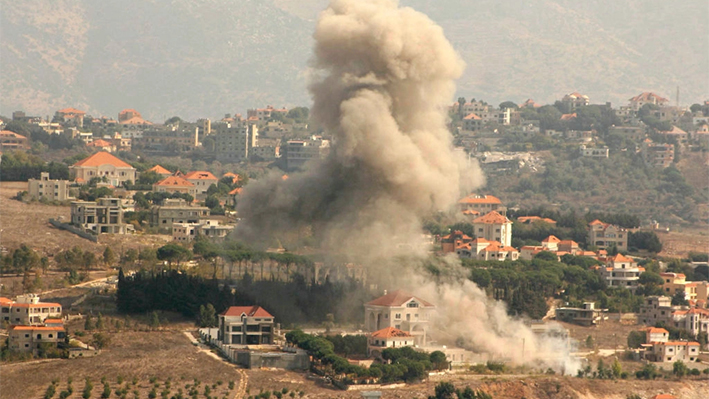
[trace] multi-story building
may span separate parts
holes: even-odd
[[[84,123],[85,112],[71,107],[56,111],[54,118],[54,121],[59,122],[68,126],[83,127]]]
[[[247,111],[247,118],[256,118],[259,122],[264,123],[271,119],[274,113],[278,113],[284,116],[289,112],[286,108],[277,109],[269,105],[265,108],[249,109]]]
[[[485,214],[491,211],[495,211],[503,215],[507,213],[500,199],[491,195],[481,195],[471,194],[458,201],[458,206],[461,211],[470,210],[476,211],[479,214]]]
[[[391,327],[386,327],[370,334],[368,338],[367,347],[367,352],[368,356],[376,357],[380,357],[383,350],[387,348],[398,348],[406,346],[413,346],[415,342],[413,336],[407,332]]]
[[[219,315],[219,324],[218,339],[228,345],[252,345],[273,344],[274,330],[274,317],[260,306],[232,306]]]
[[[245,161],[249,158],[251,149],[258,145],[258,128],[254,122],[253,124],[236,124],[233,126],[230,124],[219,124],[216,129],[215,140],[215,146],[216,158],[221,162],[227,162],[232,163]]]
[[[477,238],[470,242],[458,245],[455,249],[456,254],[461,258],[466,258],[480,260],[496,260],[500,261],[509,260],[517,260],[520,254],[518,250],[510,246],[505,246],[497,241],[490,241],[483,238]]]
[[[596,325],[598,323],[608,319],[607,313],[607,309],[597,309],[594,302],[584,302],[581,308],[565,307],[557,308],[555,312],[557,320],[573,323],[586,326]]]
[[[655,94],[651,92],[644,92],[630,99],[629,100],[629,105],[632,110],[637,111],[645,104],[651,104],[661,106],[663,106],[669,103],[669,100]]]
[[[162,180],[158,182],[153,184],[153,191],[156,192],[175,193],[188,194],[194,197],[198,196],[197,195],[198,191],[194,184],[181,176],[173,175],[174,176],[169,176]]]
[[[606,280],[608,287],[622,287],[634,290],[637,288],[640,274],[641,274],[646,270],[642,267],[639,267],[634,260],[621,254],[617,254],[607,260],[605,268],[601,268],[601,275]]]
[[[695,307],[679,309],[672,311],[671,326],[676,328],[685,330],[694,337],[701,332],[705,332],[709,333],[709,310]]]
[[[613,134],[617,134],[625,138],[638,142],[642,140],[646,137],[646,133],[644,125],[637,126],[611,126],[609,129],[609,135]]]
[[[646,334],[646,338],[645,343],[650,344],[657,342],[669,342],[669,333],[666,329],[662,328],[654,327],[649,327],[645,329]]]
[[[463,118],[463,129],[467,131],[476,131],[482,128],[483,122],[482,118],[474,113],[470,113]]]
[[[211,185],[217,184],[219,180],[210,172],[206,171],[193,171],[184,175],[184,179],[188,181],[194,185],[197,194],[205,194]]]
[[[325,156],[329,150],[330,142],[319,136],[314,136],[307,140],[291,140],[287,142],[286,153],[286,167],[291,170],[301,168],[309,161],[313,159],[319,159]]]
[[[589,96],[581,94],[577,92],[573,92],[564,96],[560,102],[565,106],[567,111],[571,112],[577,108],[584,106],[589,105]]]
[[[579,148],[579,152],[582,157],[599,158],[609,158],[609,148],[607,147],[598,148],[594,147],[590,147],[590,148],[585,145],[581,145]]]
[[[257,146],[251,148],[250,158],[256,161],[273,161],[280,157],[280,139],[266,139],[260,138]]]
[[[600,221],[597,219],[589,223],[589,244],[595,246],[600,249],[607,249],[614,245],[620,251],[628,249],[627,248],[628,233],[626,229]]]
[[[93,178],[106,179],[108,183],[114,186],[118,186],[127,181],[136,182],[136,169],[127,163],[107,152],[98,152],[80,161],[69,167],[76,181],[87,183]]]
[[[655,143],[649,139],[645,139],[642,144],[641,153],[645,164],[650,166],[664,168],[669,167],[674,161],[675,148],[673,144]]]
[[[173,223],[198,223],[203,219],[209,217],[210,213],[209,208],[200,206],[189,206],[184,199],[164,199],[162,205],[151,207],[149,218],[150,226],[157,227],[162,231],[171,231]]]
[[[397,290],[376,299],[365,304],[365,327],[368,332],[374,332],[387,327],[392,327],[406,332],[412,335],[417,345],[425,345],[428,340],[427,335],[431,316],[435,310],[435,306],[417,297],[399,290]]]
[[[25,149],[29,148],[28,140],[27,137],[23,136],[11,131],[7,130],[2,130],[0,133],[0,150],[4,151],[9,150]]]
[[[201,220],[196,223],[172,223],[172,236],[174,241],[183,242],[191,242],[198,236],[202,236],[215,241],[219,241],[225,239],[228,235],[234,229],[235,225],[220,225],[218,221],[214,220]]]
[[[472,222],[474,234],[478,238],[483,238],[489,241],[496,241],[507,247],[511,246],[512,226],[512,222],[506,217],[495,211],[490,211],[490,212],[473,220]]]
[[[469,236],[458,230],[456,230],[445,236],[441,237],[441,248],[443,253],[448,253],[455,252],[457,248],[464,244],[470,243],[474,239]]]
[[[121,199],[117,198],[100,198],[95,201],[73,201],[71,204],[71,220],[73,225],[81,227],[84,231],[88,231],[97,234],[107,233],[110,234],[124,234],[132,230],[133,226],[124,222],[124,211]]]
[[[666,296],[650,296],[645,299],[640,307],[640,311],[638,315],[638,322],[647,325],[655,325],[659,323],[669,324],[672,319],[672,314],[673,310],[671,304],[671,298]]]
[[[669,139],[674,139],[677,144],[681,145],[686,145],[688,141],[689,137],[688,133],[680,128],[676,126],[672,126],[672,129],[668,131],[664,131],[658,132],[662,135]]]
[[[49,179],[49,172],[42,172],[40,178],[41,179],[28,179],[28,192],[30,197],[34,199],[43,199],[61,201],[65,201],[72,198],[70,194],[69,186],[70,184],[68,180]]]
[[[157,129],[153,128],[144,130],[140,138],[133,138],[132,145],[140,148],[145,151],[163,153],[167,152],[178,153],[193,150],[199,146],[199,129],[196,127],[188,127],[182,128],[175,126],[170,129]]]
[[[61,318],[62,314],[62,307],[59,303],[41,302],[39,296],[35,294],[18,295],[16,302],[6,298],[0,298],[0,310],[2,317],[2,321],[12,325],[38,325],[43,323],[50,318]]]
[[[8,345],[10,350],[16,352],[30,352],[37,353],[44,349],[55,348],[64,343],[66,336],[66,332],[63,326],[45,326],[23,325],[13,325],[8,328]]]
[[[646,358],[649,360],[659,362],[674,362],[678,361],[687,362],[694,362],[698,360],[700,345],[698,342],[677,341],[668,341],[666,342],[654,342],[650,353],[646,354]]]

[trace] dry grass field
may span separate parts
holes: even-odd
[[[238,374],[234,367],[204,354],[194,347],[183,333],[178,331],[166,332],[126,332],[112,335],[112,344],[97,357],[70,359],[43,360],[24,363],[3,364],[0,370],[1,383],[0,398],[5,399],[41,398],[44,392],[53,379],[59,379],[58,392],[66,388],[67,377],[72,377],[75,394],[70,397],[79,397],[86,377],[90,378],[94,386],[92,398],[98,398],[103,388],[101,382],[102,376],[106,378],[113,388],[117,387],[117,379],[120,375],[127,381],[129,393],[128,397],[133,398],[132,390],[137,390],[141,393],[140,398],[146,398],[152,386],[150,379],[154,377],[163,385],[157,390],[158,396],[164,388],[164,381],[171,378],[172,394],[176,394],[178,385],[186,392],[185,384],[194,384],[194,379],[201,381],[200,396],[204,391],[205,384],[211,385],[221,381],[219,399],[225,393],[230,381],[234,381],[238,386]],[[138,383],[134,388],[131,381],[136,376]]]

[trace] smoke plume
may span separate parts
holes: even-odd
[[[477,165],[469,163],[461,153],[453,150],[452,137],[446,126],[447,108],[453,101],[455,79],[461,75],[464,65],[440,28],[424,15],[409,8],[401,8],[395,0],[333,0],[321,14],[316,27],[313,67],[317,78],[310,86],[313,99],[312,119],[333,141],[329,155],[308,165],[304,172],[294,173],[285,180],[276,175],[249,184],[242,194],[236,210],[243,219],[237,227],[236,236],[253,244],[294,241],[311,235],[323,251],[357,261],[380,273],[380,285],[390,279],[424,297],[438,303],[441,321],[464,336],[467,343],[478,350],[517,360],[521,341],[526,341],[530,353],[541,345],[521,322],[508,318],[502,305],[488,300],[484,293],[467,279],[467,274],[457,262],[452,266],[465,282],[431,284],[417,268],[405,266],[395,260],[401,254],[423,256],[428,250],[416,245],[399,245],[414,243],[422,235],[421,218],[434,212],[450,210],[461,196],[482,185],[484,178]]]

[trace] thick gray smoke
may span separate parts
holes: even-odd
[[[248,186],[236,210],[245,217],[237,233],[254,241],[286,240],[312,232],[323,249],[352,256],[395,256],[396,244],[420,236],[420,216],[449,208],[461,195],[482,182],[482,174],[477,170],[470,170],[460,154],[452,151],[451,136],[446,127],[446,107],[453,101],[454,81],[462,73],[463,63],[443,34],[442,30],[424,15],[408,8],[399,8],[396,1],[364,1],[336,0],[321,14],[316,28],[313,66],[320,78],[311,85],[313,122],[323,127],[326,134],[334,137],[330,155],[321,162],[311,164],[305,172],[293,174],[285,181],[276,177]]]
[[[544,346],[521,322],[508,318],[502,305],[488,300],[480,289],[469,281],[457,261],[452,266],[466,283],[436,285],[426,281],[424,275],[393,260],[400,255],[416,255],[416,246],[409,245],[422,235],[421,218],[434,212],[450,210],[461,196],[483,183],[484,178],[476,164],[469,164],[459,152],[453,151],[450,134],[446,127],[447,106],[453,102],[454,80],[460,76],[464,65],[439,27],[424,15],[409,8],[400,8],[394,0],[334,0],[320,16],[316,29],[313,66],[319,78],[311,86],[313,101],[312,118],[334,141],[328,158],[310,164],[304,172],[291,174],[286,181],[275,175],[250,184],[245,189],[236,209],[243,219],[237,228],[236,235],[253,244],[287,243],[311,235],[324,252],[344,256],[378,271],[387,270],[389,279],[439,304],[440,324],[456,331],[451,337],[464,335],[467,343],[478,350],[514,360],[521,360],[521,346],[524,341],[531,354]],[[441,338],[450,332],[441,330]]]

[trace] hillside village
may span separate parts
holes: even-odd
[[[13,228],[30,232],[30,238],[7,244],[14,231],[6,226],[0,248],[2,322],[7,339],[2,348],[3,362],[19,362],[39,358],[100,357],[111,351],[111,338],[142,329],[158,335],[172,328],[188,331],[192,346],[212,349],[227,361],[250,370],[274,368],[312,373],[320,384],[338,388],[420,382],[440,372],[498,373],[510,362],[436,331],[438,304],[390,281],[388,286],[374,284],[367,265],[324,257],[314,236],[305,233],[295,239],[276,237],[257,250],[235,241],[232,232],[248,214],[237,213],[240,196],[249,184],[273,177],[284,180],[330,155],[333,138],[310,121],[308,109],[266,107],[213,120],[204,118],[191,122],[172,117],[162,123],[144,120],[138,110],[124,109],[114,117],[90,115],[75,108],[60,109],[52,117],[32,116],[20,110],[2,119],[0,181],[12,194],[1,200],[20,212],[57,212],[37,225]],[[485,186],[460,198],[455,208],[426,218],[422,235],[431,274],[444,274],[446,259],[457,258],[469,277],[490,299],[504,301],[508,314],[520,318],[538,336],[560,338],[569,354],[586,366],[580,370],[542,369],[535,372],[598,379],[706,378],[709,368],[709,269],[706,233],[709,220],[709,184],[695,174],[709,166],[709,100],[684,108],[655,93],[643,92],[619,106],[592,103],[588,96],[573,91],[551,105],[540,105],[529,99],[519,104],[507,101],[496,107],[481,100],[461,98],[447,110],[454,148],[479,163],[488,180]],[[703,232],[697,243],[678,249],[671,241],[675,231]],[[64,247],[48,248],[32,230],[64,236]],[[613,175],[633,181],[616,188]],[[130,327],[129,316],[142,320]]]

